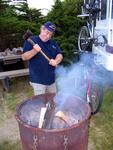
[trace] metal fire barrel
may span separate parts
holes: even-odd
[[[28,120],[28,122],[27,122],[23,112],[23,110],[24,106],[28,112],[26,112],[29,117],[30,117],[29,111],[32,109],[34,109],[32,106],[32,104],[39,109],[39,106],[42,107],[50,100],[53,100],[55,95],[53,94],[42,94],[44,95],[39,95],[26,100],[19,104],[16,109],[16,118],[18,122],[19,126],[20,135],[22,144],[23,150],[87,150],[88,148],[88,132],[89,118],[91,113],[89,105],[84,101],[79,99],[78,97],[70,97],[70,103],[67,105],[72,108],[71,109],[76,111],[78,108],[82,113],[82,120],[81,120],[77,123],[70,126],[66,128],[54,129],[47,129],[39,128],[39,127],[35,125],[35,121],[34,120],[34,124],[31,125]],[[39,119],[38,116],[34,115],[37,119],[38,120]],[[30,104],[27,106],[28,102]],[[28,106],[30,107],[28,110]],[[23,113],[23,117],[22,114],[22,112]]]

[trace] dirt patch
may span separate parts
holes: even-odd
[[[18,125],[16,120],[13,116],[12,118],[10,118],[6,120],[3,122],[2,121],[2,126],[0,126],[0,141],[7,140],[5,139],[12,141],[18,141],[20,139]]]

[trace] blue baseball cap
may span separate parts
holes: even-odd
[[[46,28],[50,31],[53,32],[55,32],[56,27],[54,23],[53,25],[53,23],[49,21],[45,23],[44,26]]]

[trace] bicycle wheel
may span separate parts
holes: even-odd
[[[80,52],[91,51],[92,47],[91,40],[91,36],[90,38],[89,32],[87,26],[83,26],[80,30],[78,38],[78,48]]]
[[[103,88],[96,83],[92,83],[90,88],[90,92],[88,96],[89,96],[89,104],[91,108],[91,111],[92,115],[93,115],[100,111],[101,106],[103,101]]]

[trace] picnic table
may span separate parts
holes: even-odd
[[[18,54],[14,53],[11,51],[7,52],[0,52],[0,79],[2,82],[3,88],[5,91],[9,91],[10,85],[10,78],[18,77],[20,76],[24,76],[29,74],[29,72],[28,67],[27,69],[25,65],[25,68],[20,69],[10,70],[6,71],[6,69],[4,72],[4,67],[5,65],[14,64],[21,60],[22,56],[22,54]]]

